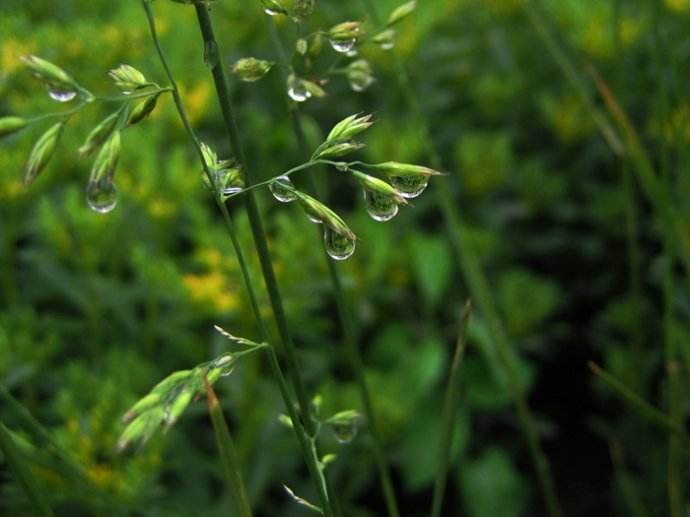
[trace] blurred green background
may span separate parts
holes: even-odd
[[[659,226],[627,163],[611,153],[573,84],[566,79],[526,14],[526,0],[421,0],[417,12],[399,27],[395,50],[404,60],[449,177],[436,180],[452,191],[512,346],[567,515],[667,515],[666,435],[645,422],[589,373],[586,362],[594,360],[665,412],[663,281],[666,260]],[[212,358],[227,347],[211,326],[218,323],[238,335],[259,339],[230,243],[170,98],[164,96],[150,119],[126,132],[118,175],[119,207],[103,216],[88,210],[83,196],[90,163],[75,152],[91,128],[110,111],[98,102],[70,122],[58,154],[31,189],[22,187],[22,173],[30,148],[45,127],[36,127],[0,142],[0,382],[45,425],[59,445],[85,468],[92,486],[88,493],[69,484],[5,406],[0,416],[29,455],[58,515],[226,515],[227,500],[205,404],[194,404],[179,424],[135,454],[121,455],[114,450],[124,411],[165,375]],[[433,196],[426,193],[387,224],[369,220],[357,186],[331,171],[320,171],[334,207],[361,237],[354,257],[339,266],[362,337],[359,341],[405,516],[426,515],[435,471],[443,392],[462,304],[470,294]],[[594,64],[633,121],[656,166],[665,163],[678,211],[690,216],[690,177],[686,161],[690,132],[690,0],[551,0],[544,2],[543,21],[578,68]],[[57,108],[21,64],[20,56],[33,53],[61,65],[94,93],[116,94],[105,73],[123,62],[165,85],[139,1],[71,0],[3,0],[0,10],[0,115],[37,115]],[[445,514],[493,517],[545,514],[507,386],[480,310],[471,320]],[[361,405],[342,343],[321,248],[299,208],[278,204],[263,190],[259,196],[280,286],[309,387],[323,396],[325,414]],[[304,515],[281,491],[283,482],[310,499],[314,497],[293,437],[276,419],[284,407],[262,356],[247,358],[216,387],[235,437],[256,515]],[[426,163],[419,130],[395,80],[390,51],[367,47],[361,52],[372,64],[377,81],[363,93],[353,93],[343,79],[326,84],[328,96],[304,104],[310,148],[315,147],[334,123],[353,112],[373,112],[378,122],[368,133],[362,156],[369,162],[392,160]],[[260,178],[269,178],[308,159],[296,151],[281,74],[275,70],[259,83],[233,83],[233,95],[250,166]],[[163,42],[196,130],[224,156],[230,155],[192,8],[161,0],[154,4]],[[323,449],[339,454],[329,471],[347,517],[383,515],[384,509],[365,430],[346,447],[325,433]],[[219,0],[212,10],[225,64],[247,55],[276,60],[260,2]],[[682,351],[683,392],[687,392],[690,297],[680,267],[671,269],[674,278],[672,336]],[[322,0],[310,23],[316,28],[367,17],[363,3]],[[0,463],[0,515],[28,515],[29,505],[8,469]],[[242,203],[230,203],[256,284],[263,286]],[[282,22],[281,37],[294,45],[294,28]],[[605,110],[590,80],[584,86],[596,106]],[[388,14],[400,1],[378,0],[379,11]],[[262,307],[268,317],[271,309],[260,288]]]

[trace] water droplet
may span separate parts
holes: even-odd
[[[223,189],[223,194],[226,196],[232,196],[238,194],[243,191],[243,187],[231,186]]]
[[[374,81],[372,76],[363,75],[354,75],[349,78],[350,85],[353,91],[358,92],[362,92],[371,85]]]
[[[218,47],[215,41],[206,41],[204,48],[204,63],[209,69],[213,69],[218,64],[219,60],[219,52]]]
[[[100,213],[107,213],[113,210],[117,203],[117,189],[111,178],[107,177],[99,180],[90,181],[87,186],[86,193],[87,204],[93,211]]]
[[[403,175],[399,176],[390,176],[391,185],[404,197],[410,199],[418,196],[427,188],[429,181],[429,176],[425,175]]]
[[[356,240],[354,236],[343,233],[339,233],[328,227],[325,227],[323,236],[326,250],[330,257],[335,260],[345,260],[353,255],[356,247]]]
[[[395,45],[395,41],[392,39],[380,43],[380,48],[384,50],[389,50],[393,49]]]
[[[374,220],[381,222],[391,221],[399,212],[399,206],[395,199],[391,196],[370,190],[364,189],[364,195],[365,203],[367,211]]]
[[[322,224],[323,221],[319,218],[312,214],[308,213],[307,214],[307,218],[312,222],[316,224]]]
[[[56,101],[61,102],[68,102],[75,98],[77,94],[77,92],[73,90],[67,89],[63,89],[53,88],[48,91],[50,98]]]
[[[335,40],[333,39],[329,40],[332,48],[337,52],[342,53],[347,53],[351,51],[354,47],[356,43],[356,38],[346,40]]]
[[[288,176],[281,176],[271,183],[269,185],[269,189],[277,201],[284,203],[288,203],[298,198],[294,191],[294,186]]]
[[[280,14],[280,12],[276,10],[266,7],[265,9],[264,7],[264,12],[269,16],[275,16],[279,14]]]
[[[288,90],[288,94],[291,99],[297,102],[303,102],[311,97],[311,93],[308,89],[303,79],[293,76],[289,76],[287,84]]]
[[[339,444],[348,444],[352,442],[356,436],[358,430],[357,421],[354,419],[348,422],[342,423],[332,424],[332,429],[335,437]]]

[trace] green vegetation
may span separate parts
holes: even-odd
[[[5,0],[0,7],[0,308],[0,515],[293,515],[358,516],[685,515],[688,507],[687,429],[690,352],[690,183],[687,169],[690,103],[686,88],[690,0],[477,0],[321,2],[314,0],[133,0],[129,2]]]

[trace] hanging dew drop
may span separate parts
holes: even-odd
[[[269,189],[276,200],[283,203],[288,203],[297,199],[295,192],[294,186],[288,176],[281,176],[271,183],[269,185]]]
[[[272,9],[268,7],[267,7],[265,8],[264,9],[264,13],[268,15],[269,16],[275,16],[279,14],[281,14],[276,10]]]
[[[361,92],[367,89],[373,82],[373,77],[369,76],[362,75],[358,75],[349,78],[350,86],[353,91],[357,92]]]
[[[380,222],[386,222],[391,220],[398,214],[399,210],[398,204],[394,198],[390,196],[369,190],[364,190],[364,198],[367,211],[371,218]]]
[[[410,199],[419,196],[427,188],[429,181],[429,176],[425,175],[404,175],[400,176],[390,176],[391,185],[404,197]]]
[[[356,42],[355,38],[347,40],[335,40],[333,39],[329,40],[331,46],[336,52],[341,53],[347,53],[353,50],[355,46]]]
[[[343,233],[339,233],[328,227],[325,227],[323,236],[326,250],[328,254],[332,259],[341,261],[347,259],[353,255],[356,247],[356,240],[354,236]]]
[[[319,218],[312,214],[307,213],[307,218],[313,223],[318,224],[322,224],[323,221]]]
[[[77,93],[76,91],[67,89],[61,89],[53,88],[48,91],[50,98],[56,101],[61,102],[68,102],[72,100],[76,97]]]
[[[337,442],[344,445],[352,442],[356,436],[358,430],[357,423],[355,420],[345,423],[332,424],[332,429]]]
[[[223,194],[226,196],[232,196],[241,193],[243,190],[243,188],[234,186],[230,186],[232,187],[227,187],[223,189]]]
[[[112,211],[117,204],[117,188],[110,178],[106,178],[90,181],[87,186],[86,193],[86,198],[88,206],[95,212],[104,214]]]
[[[288,93],[289,97],[296,102],[303,102],[307,100],[311,97],[311,93],[303,80],[294,76],[290,76],[287,83]]]

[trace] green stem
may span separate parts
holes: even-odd
[[[38,515],[45,517],[54,517],[54,514],[48,504],[44,499],[40,490],[29,467],[25,462],[21,454],[7,428],[0,421],[0,450],[3,454],[6,462],[14,474],[18,482],[26,494],[28,499]]]
[[[309,445],[309,438],[315,434],[315,423],[311,417],[309,402],[299,376],[294,348],[288,332],[281,301],[271,264],[258,210],[251,191],[245,198],[256,245],[272,305],[284,345],[303,418],[299,417],[292,402],[282,370],[273,346],[269,347],[271,366],[293,426],[310,474],[315,482],[324,513],[328,517],[332,516],[325,479],[319,467],[318,456]],[[150,0],[141,0],[147,16],[153,42],[173,90],[173,95],[180,118],[196,148],[207,175],[213,185],[215,184],[206,165],[200,145],[187,116],[172,72],[168,65],[158,39]],[[217,63],[213,69],[214,81],[233,149],[247,175],[247,169],[236,128],[228,93],[227,84],[221,65]],[[270,342],[268,338],[269,334],[260,312],[258,303],[229,212],[217,194],[216,201],[221,211],[237,255],[243,277],[254,313],[265,341]],[[210,18],[205,6],[196,4],[196,11],[205,44],[217,48]],[[251,185],[247,176],[248,187]]]
[[[323,253],[329,273],[338,315],[349,360],[354,373],[360,396],[364,413],[369,425],[372,442],[372,451],[381,482],[387,511],[390,517],[396,517],[400,515],[393,485],[383,448],[379,428],[366,378],[364,364],[357,342],[357,327],[347,304],[339,271],[335,263],[329,256],[319,231],[317,234],[323,248]],[[293,129],[299,150],[304,155],[307,151],[306,141],[298,108],[294,105],[290,107],[290,112]],[[285,62],[286,56],[285,49],[273,21],[269,19],[269,26],[275,49],[281,61]],[[323,199],[324,195],[320,190],[313,174],[308,175],[310,190],[316,194],[318,198]]]
[[[669,420],[682,427],[682,398],[679,372],[680,368],[674,339],[675,313],[675,289],[673,267],[673,233],[664,228],[664,251],[665,257],[663,279],[665,362],[668,387]],[[684,513],[682,473],[682,446],[679,436],[669,431],[668,444],[667,488],[670,512],[671,517],[681,517]],[[657,66],[661,69],[672,69],[672,65],[668,63],[666,54],[668,50],[660,28],[661,8],[659,3],[655,3],[653,9],[654,46]],[[659,88],[657,94],[661,124],[662,128],[668,127],[673,130],[673,122],[670,115],[671,103],[667,74],[660,70]],[[661,135],[661,180],[667,190],[671,188],[671,148],[663,129]],[[676,142],[680,148],[680,143],[676,137]]]
[[[458,381],[460,366],[466,346],[466,332],[472,308],[470,300],[468,300],[463,310],[456,345],[446,389],[443,414],[443,423],[438,468],[433,493],[431,517],[439,517],[441,512],[451,454],[454,427],[453,423],[457,414],[457,400],[460,386]]]
[[[677,423],[672,421],[667,415],[650,404],[645,400],[610,374],[594,363],[590,361],[589,365],[590,369],[596,376],[600,378],[639,414],[643,418],[652,424],[662,429],[674,433],[686,442],[686,436],[682,426]]]
[[[498,358],[505,373],[516,408],[521,429],[525,437],[530,455],[536,471],[547,510],[551,517],[559,517],[562,513],[551,474],[548,460],[541,447],[535,421],[519,382],[511,346],[503,330],[498,311],[493,300],[487,279],[467,237],[465,227],[450,190],[445,186],[437,184],[432,190],[444,216],[450,240],[458,258],[473,299],[486,320],[492,341],[496,349]],[[428,123],[423,114],[404,67],[397,54],[393,53],[392,58],[399,86],[421,130],[423,140],[432,168],[442,170],[441,156],[435,148]],[[381,23],[373,0],[362,0],[368,8],[371,16],[375,23]]]
[[[312,417],[309,398],[300,374],[295,347],[290,334],[281,297],[272,264],[261,217],[252,191],[248,191],[244,198],[250,225],[272,307],[289,367],[293,384],[299,403],[304,426],[308,433],[313,436],[315,432],[315,423]],[[215,64],[211,69],[218,99],[232,149],[243,170],[248,188],[252,186],[252,179],[246,161],[241,143],[232,105],[226,76],[221,62]],[[218,48],[207,6],[201,3],[195,3],[195,8],[200,28],[206,48]]]
[[[224,473],[230,489],[234,503],[233,507],[240,517],[251,517],[252,513],[246,494],[239,463],[233,442],[225,419],[217,398],[213,389],[206,378],[204,378],[206,386],[207,396],[209,411],[213,426],[217,445],[224,469]]]

